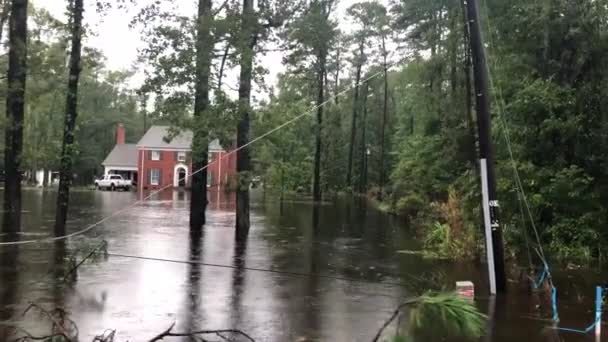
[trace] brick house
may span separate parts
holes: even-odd
[[[184,131],[169,141],[165,138],[169,136],[169,126],[151,126],[137,144],[125,144],[125,130],[123,124],[118,124],[116,131],[116,145],[103,162],[104,174],[119,174],[126,178],[137,182],[137,187],[140,191],[146,189],[157,189],[169,186],[174,188],[183,187],[190,187],[190,180],[192,172],[191,155],[192,131]],[[229,154],[223,149],[218,140],[212,140],[209,146],[208,186],[219,189],[227,184],[232,176],[236,173],[236,154]]]
[[[169,136],[169,126],[152,126],[140,140],[137,144],[137,172],[139,176],[138,183],[138,189],[159,189],[167,186],[178,187],[189,187],[192,171],[191,156],[192,131],[184,131],[169,141],[165,138]],[[231,176],[236,173],[236,154],[227,155],[227,152],[223,149],[218,140],[212,140],[209,145],[208,186],[222,187],[227,184]]]
[[[115,139],[115,146],[102,163],[104,167],[104,175],[113,174],[119,174],[125,179],[129,179],[136,182],[138,178],[137,151],[137,147],[136,144],[127,144],[125,138],[125,129],[122,124],[118,124],[116,128]]]

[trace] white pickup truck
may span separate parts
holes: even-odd
[[[123,189],[127,191],[131,189],[132,185],[131,180],[124,180],[121,175],[108,174],[102,178],[95,181],[95,185],[98,190],[109,189],[113,191],[117,189]]]

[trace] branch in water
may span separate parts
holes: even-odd
[[[163,332],[148,341],[153,342],[159,341],[166,337],[181,337],[202,338],[196,335],[208,335],[213,334],[225,340],[229,340],[222,334],[229,333],[236,334],[241,336],[245,338],[251,342],[256,342],[253,338],[241,330],[235,329],[206,330],[202,330],[183,333],[176,333],[172,332],[172,331],[176,323],[173,323]]]
[[[377,333],[373,339],[372,342],[378,342],[383,333],[386,328],[397,318],[403,309],[404,308],[411,305],[419,302],[421,298],[413,298],[407,300],[403,303],[398,306],[392,314],[384,323],[380,330]]]

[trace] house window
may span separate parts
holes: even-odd
[[[160,169],[151,169],[150,172],[150,185],[159,185],[160,183]]]
[[[186,160],[186,152],[178,152],[177,156],[177,160],[181,162],[185,162]]]
[[[161,152],[159,151],[151,151],[151,160],[156,161],[160,160],[161,156]]]
[[[208,173],[207,176],[207,186],[209,186],[213,185],[213,177],[211,173]]]

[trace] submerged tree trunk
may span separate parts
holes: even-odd
[[[60,162],[60,179],[57,197],[56,214],[54,230],[56,236],[61,236],[65,235],[65,227],[67,219],[69,200],[69,193],[72,180],[72,174],[73,158],[75,157],[74,148],[74,134],[77,116],[78,92],[78,86],[81,69],[81,53],[82,23],[83,13],[84,9],[83,4],[83,0],[75,0],[71,6],[72,25],[71,30],[71,50],[69,64],[69,75],[66,102],[66,112],[65,116],[61,159]]]
[[[195,122],[194,124],[192,148],[192,168],[190,214],[190,227],[191,233],[196,233],[201,230],[206,221],[205,212],[207,205],[207,187],[208,141],[207,118],[205,118],[205,112],[209,105],[209,78],[211,63],[211,52],[212,48],[211,33],[211,9],[212,5],[211,0],[199,0],[198,9],[198,15],[196,49],[196,69],[194,115]]]
[[[357,125],[356,126],[359,100],[359,94],[360,82],[362,70],[362,64],[363,63],[359,62],[356,67],[356,75],[354,92],[353,101],[353,106],[351,124],[350,140],[349,149],[348,159],[347,178],[347,186],[352,186],[352,175],[353,161],[355,145]],[[360,44],[360,57],[363,53],[363,44]]]
[[[3,212],[3,232],[10,234],[18,232],[20,228],[21,208],[21,174],[20,170],[22,155],[23,139],[24,101],[26,84],[27,34],[27,0],[13,0],[10,13],[9,28],[9,56],[7,78],[7,101],[5,131],[5,184]]]
[[[249,187],[251,174],[251,162],[250,151],[248,146],[250,139],[250,123],[251,107],[250,103],[253,66],[254,47],[256,43],[256,19],[253,4],[253,0],[243,0],[242,24],[241,31],[242,36],[241,43],[240,77],[239,82],[239,101],[238,105],[239,119],[237,130],[237,169],[239,177],[236,199],[236,230],[237,238],[245,238],[248,234],[250,223]]]

